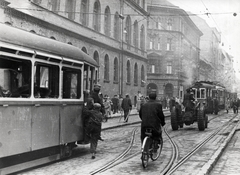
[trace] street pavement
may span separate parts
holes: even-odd
[[[218,174],[225,175],[225,173],[231,173],[235,174],[236,173],[236,165],[238,168],[240,164],[236,163],[239,162],[239,154],[235,154],[240,150],[238,149],[234,151],[231,156],[227,157],[233,159],[232,164],[230,165],[226,163],[226,154],[222,159],[220,158],[223,152],[225,147],[227,147],[228,143],[232,140],[230,139],[234,134],[233,132],[229,139],[223,146],[223,147],[216,151],[217,153],[217,155],[213,156],[213,158],[203,167],[201,173],[200,171],[199,175],[205,175],[211,172],[212,175]],[[131,112],[129,117],[128,122],[124,122],[123,113],[121,117],[121,113],[112,114],[110,118],[109,118],[107,122],[102,123],[102,130],[105,130],[113,128],[120,127],[125,125],[129,125],[137,123],[140,123],[141,121],[138,114],[138,111],[134,108]],[[227,167],[231,166],[230,167],[234,168],[234,171],[231,169],[226,171],[226,169],[221,169],[224,163],[229,166],[224,166]],[[170,115],[169,109],[164,109],[163,111],[165,115],[165,117],[169,117]],[[212,169],[216,163],[217,163],[219,159],[221,159],[220,160],[219,164],[217,164],[215,169]],[[220,111],[219,113],[223,113],[226,111],[222,110],[224,111]],[[239,127],[238,125],[237,130],[240,130],[240,126]],[[240,143],[240,139],[237,139],[239,143]],[[236,161],[234,164],[233,161]],[[237,169],[238,171],[239,169],[239,168]],[[237,174],[239,173],[240,175],[239,171]],[[224,160],[225,158],[225,162]]]
[[[102,130],[112,129],[113,128],[120,127],[125,125],[129,125],[134,124],[142,122],[141,121],[139,117],[138,112],[136,108],[133,108],[130,113],[128,120],[128,122],[124,122],[123,112],[121,116],[121,112],[113,114],[109,118],[107,122],[103,122],[102,125]],[[165,117],[170,116],[170,114],[169,109],[165,109],[163,110]]]

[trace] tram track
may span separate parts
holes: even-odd
[[[229,127],[229,125],[233,123],[233,119],[237,116],[234,116],[234,117],[222,126],[221,126],[216,129],[209,135],[199,143],[188,153],[178,161],[176,159],[176,156],[172,156],[174,157],[171,159],[169,164],[174,165],[171,168],[164,168],[167,170],[162,171],[161,174],[164,175],[168,175],[172,174],[181,166],[192,156],[205,145],[212,139],[222,131],[228,127]],[[231,133],[235,131],[237,124],[236,125],[232,130]],[[174,151],[178,151],[178,150],[174,148]],[[175,161],[177,161],[177,163],[175,165],[174,162]],[[172,155],[176,154],[178,153],[174,153]],[[170,140],[172,140],[171,138]],[[175,145],[174,146],[175,148]]]
[[[126,150],[124,150],[121,154],[111,161],[107,163],[101,167],[94,171],[90,173],[92,175],[102,172],[114,166],[114,164],[128,154],[132,147],[135,139],[135,134],[138,127],[135,127],[132,132],[131,136],[131,140],[129,145]]]

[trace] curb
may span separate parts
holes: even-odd
[[[231,140],[234,135],[239,128],[239,126],[238,126],[240,122],[240,119],[237,124],[228,136],[225,141],[221,144],[217,150],[207,163],[203,166],[201,170],[197,175],[208,175],[214,167],[219,159],[223,153],[228,144]]]

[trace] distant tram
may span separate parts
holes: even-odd
[[[98,66],[95,60],[82,52],[79,48],[50,39],[3,24],[0,24],[0,139],[0,174],[7,174],[63,158],[70,156],[73,148],[76,142],[80,143],[84,141],[84,136],[82,112],[84,103],[84,98],[83,91],[87,89],[91,90],[98,77]]]

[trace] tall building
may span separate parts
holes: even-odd
[[[221,40],[221,35],[216,28],[210,27],[205,20],[198,16],[189,13],[190,17],[201,31],[202,31],[203,35],[201,36],[200,43],[200,51],[201,49],[200,56],[200,65],[199,80],[206,81],[215,81],[218,77],[217,78],[218,71],[217,69],[219,62],[221,54],[221,50],[220,46]]]
[[[152,0],[147,3],[147,9],[150,15],[148,22],[147,44],[148,60],[147,78],[148,82],[147,87],[147,91],[154,90],[162,97],[183,97],[184,90],[190,86],[195,81],[199,79],[199,59],[200,51],[199,44],[202,33],[193,22],[185,11],[165,0]]]
[[[105,0],[23,0],[19,1],[13,0],[2,0],[0,3],[1,6],[0,11],[0,22],[46,37],[54,39],[64,43],[67,43],[79,48],[98,62],[99,66],[99,77],[98,81],[102,86],[102,95],[108,94],[111,97],[116,94],[124,95],[128,92],[132,98],[136,100],[137,92],[145,93],[145,88],[147,64],[146,39],[147,23],[147,14],[145,0],[111,0],[113,1]],[[83,72],[86,74],[87,70]],[[87,90],[89,87],[85,87]]]

